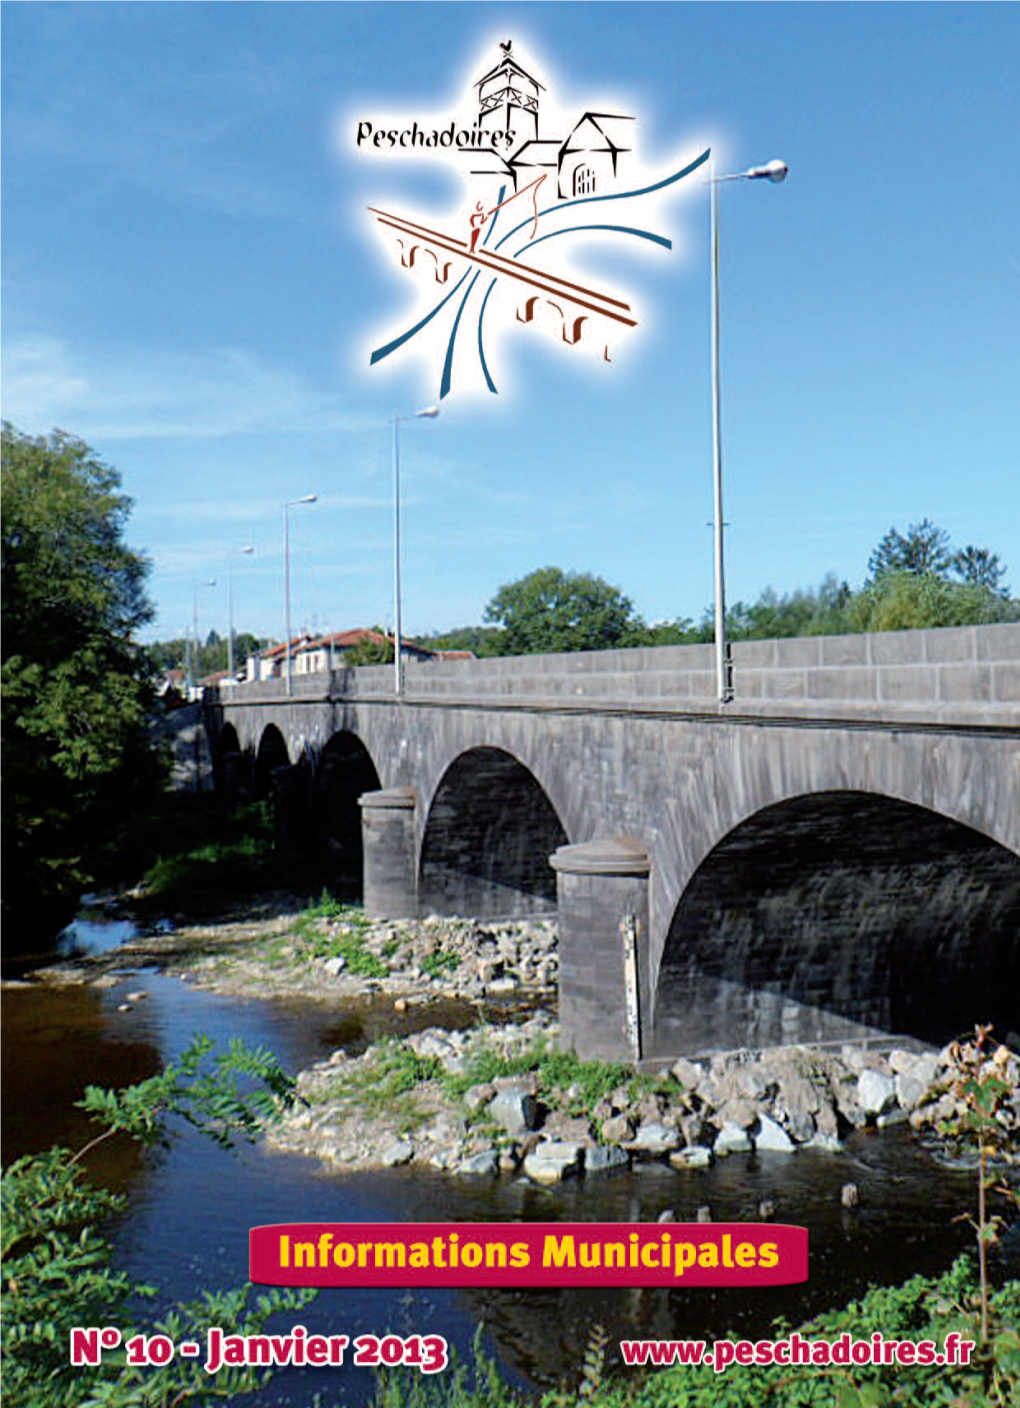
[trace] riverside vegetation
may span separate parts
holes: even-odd
[[[3,1176],[3,1345],[7,1401],[39,1408],[162,1408],[236,1400],[268,1381],[269,1372],[225,1368],[212,1382],[198,1364],[177,1360],[162,1368],[133,1369],[125,1363],[123,1350],[108,1354],[102,1367],[70,1370],[66,1348],[72,1324],[139,1323],[138,1302],[155,1294],[111,1266],[111,1249],[100,1227],[119,1201],[86,1182],[80,1164],[88,1147],[73,1155],[58,1149],[17,1161]],[[1011,1408],[1020,1392],[1020,1281],[991,1290],[985,1264],[978,1279],[964,1257],[940,1278],[915,1277],[898,1288],[871,1288],[864,1297],[799,1327],[802,1336],[928,1339],[942,1345],[950,1332],[978,1343],[970,1364],[939,1370],[905,1367],[892,1374],[878,1367],[808,1369],[732,1367],[719,1378],[710,1369],[668,1368],[634,1384],[606,1373],[606,1335],[594,1332],[579,1385],[542,1394],[539,1408],[754,1408],[763,1403],[788,1408],[930,1408]],[[105,1128],[93,1144],[119,1133],[147,1142],[165,1139],[168,1119],[181,1117],[224,1146],[255,1135],[294,1103],[295,1087],[268,1052],[236,1044],[213,1058],[211,1041],[200,1038],[160,1074],[118,1093],[90,1087],[81,1103]],[[998,1220],[987,1211],[991,1186],[1001,1186],[1001,1169],[1016,1157],[1017,1110],[1006,1072],[1013,1056],[980,1027],[973,1040],[950,1047],[947,1090],[956,1115],[943,1121],[944,1133],[969,1145],[978,1156],[977,1241],[985,1247],[997,1237]],[[473,1369],[458,1364],[439,1381],[399,1371],[381,1371],[373,1408],[518,1408],[523,1398],[505,1385],[476,1342]],[[214,1323],[244,1334],[259,1333],[272,1315],[297,1313],[314,1293],[273,1291],[256,1297],[248,1285],[173,1308],[148,1329],[174,1339],[202,1337]],[[598,1082],[599,1073],[580,1062],[572,1074]],[[777,1321],[777,1335],[791,1328]]]
[[[272,1119],[263,1101],[257,1127],[270,1142],[320,1156],[343,1167],[411,1161],[472,1174],[522,1173],[543,1181],[595,1173],[639,1158],[697,1162],[777,1139],[772,1148],[832,1140],[849,1124],[906,1118],[968,1148],[977,1168],[976,1268],[963,1259],[939,1278],[915,1277],[899,1288],[880,1288],[799,1328],[804,1335],[935,1339],[954,1331],[980,1345],[970,1365],[941,1370],[730,1368],[723,1377],[704,1369],[669,1368],[637,1381],[621,1377],[596,1333],[579,1384],[542,1395],[541,1408],[599,1403],[614,1408],[751,1408],[751,1404],[1003,1408],[1020,1395],[1020,1282],[994,1288],[986,1254],[1002,1227],[992,1203],[1010,1194],[1004,1171],[1016,1154],[1020,1119],[1017,1057],[983,1030],[941,1052],[737,1053],[709,1062],[679,1062],[663,1073],[637,1072],[616,1063],[583,1062],[559,1050],[547,1001],[555,964],[555,933],[550,925],[488,925],[452,918],[373,925],[357,910],[325,899],[301,912],[227,925],[220,949],[215,925],[144,940],[137,955],[220,991],[315,992],[326,999],[361,993],[405,1010],[467,993],[487,1018],[472,1032],[432,1027],[378,1043],[358,1057],[340,1053],[276,1088]],[[79,1188],[79,1156],[51,1154],[12,1171],[4,1199],[15,1262],[5,1268],[6,1325],[27,1384],[42,1365],[55,1395],[21,1400],[43,1408],[111,1403],[117,1408],[214,1400],[209,1380],[134,1378],[127,1369],[87,1382],[60,1382],[67,1325],[82,1322],[83,1304],[117,1306],[130,1289],[109,1263],[97,1222],[110,1206],[105,1194]],[[512,1408],[522,1401],[479,1350],[472,1362],[433,1380],[385,1370],[377,1382],[375,1408]],[[297,1303],[271,1296],[254,1301],[244,1288],[226,1297],[205,1297],[165,1318],[166,1333],[196,1334],[214,1320],[253,1333],[271,1313]],[[92,1108],[120,1121],[133,1109],[131,1131],[153,1137],[161,1121],[140,1111],[155,1104],[164,1114],[177,1106],[185,1080],[179,1063],[166,1088],[88,1097]],[[26,1272],[55,1260],[61,1275],[42,1279],[42,1299],[26,1301]],[[551,1165],[533,1157],[547,1145],[567,1146],[573,1157]],[[107,956],[80,964],[80,976],[103,981]],[[514,1002],[513,1022],[493,1022],[506,1001]],[[237,1399],[254,1385],[239,1377],[228,1393]],[[57,1209],[39,1226],[32,1205]],[[243,1130],[256,1132],[256,1121],[240,1118]]]

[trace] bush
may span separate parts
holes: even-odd
[[[80,1103],[106,1130],[76,1154],[57,1148],[20,1159],[4,1171],[2,1180],[3,1328],[4,1391],[7,1403],[34,1408],[152,1408],[206,1401],[212,1392],[229,1400],[260,1387],[268,1375],[245,1369],[222,1369],[213,1384],[198,1361],[173,1361],[164,1368],[130,1369],[123,1348],[105,1354],[105,1363],[94,1367],[69,1364],[69,1332],[76,1326],[123,1325],[122,1344],[136,1333],[163,1333],[175,1341],[204,1338],[211,1325],[230,1326],[235,1333],[258,1333],[273,1313],[300,1309],[312,1294],[273,1291],[255,1296],[250,1285],[219,1293],[204,1292],[196,1301],[176,1306],[157,1323],[143,1324],[137,1304],[153,1297],[155,1288],[137,1283],[112,1265],[112,1249],[100,1224],[124,1205],[124,1200],[88,1183],[80,1162],[91,1147],[119,1133],[146,1143],[165,1141],[167,1117],[181,1118],[222,1146],[230,1147],[237,1138],[254,1139],[268,1120],[293,1099],[293,1083],[269,1052],[237,1042],[211,1060],[213,1042],[198,1036],[180,1058],[156,1076],[117,1092],[90,1086]]]

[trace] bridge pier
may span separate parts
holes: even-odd
[[[416,918],[418,913],[416,848],[414,834],[417,796],[412,788],[396,787],[363,794],[359,799],[362,819],[363,865],[363,899],[366,915],[371,918]]]
[[[559,1016],[563,1045],[584,1059],[633,1061],[642,1056],[642,1033],[648,1026],[649,857],[641,843],[631,837],[616,837],[561,847],[549,858],[557,877],[560,971]]]

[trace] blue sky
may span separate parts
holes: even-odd
[[[859,584],[871,549],[886,530],[930,517],[963,544],[997,550],[1020,591],[1020,165],[1019,9],[1011,4],[325,3],[7,3],[3,4],[3,415],[25,432],[73,431],[118,469],[135,504],[127,539],[152,559],[153,638],[184,633],[197,601],[200,632],[227,629],[227,571],[232,574],[237,627],[283,636],[283,501],[315,492],[318,503],[291,511],[294,628],[335,629],[392,621],[392,417],[437,401],[440,366],[416,344],[370,368],[369,350],[407,326],[425,288],[384,250],[366,204],[462,227],[470,190],[455,163],[433,158],[396,162],[355,150],[357,118],[471,113],[471,87],[509,38],[545,84],[550,111],[617,110],[636,117],[638,160],[660,174],[707,143],[730,172],[780,156],[791,164],[787,184],[736,182],[722,188],[722,356],[729,600],[817,584],[829,570]],[[647,620],[700,615],[712,597],[708,206],[704,185],[659,207],[656,226],[675,246],[642,256],[607,238],[580,246],[572,270],[630,297],[642,322],[608,367],[527,329],[509,329],[494,354],[500,395],[468,396],[456,381],[439,418],[403,430],[404,630],[413,634],[477,621],[497,588],[544,564],[599,573],[624,590]]]

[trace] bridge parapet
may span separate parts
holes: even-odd
[[[733,645],[735,699],[722,709],[716,701],[713,651],[710,645],[674,646],[458,661],[408,662],[405,672],[406,702],[455,706],[468,703],[485,707],[697,714],[716,716],[848,720],[976,726],[1020,726],[1020,622],[1001,625],[739,642]],[[294,678],[292,700],[392,700],[392,673],[388,666],[373,666]],[[279,701],[281,681],[240,686],[235,693],[236,702]]]

